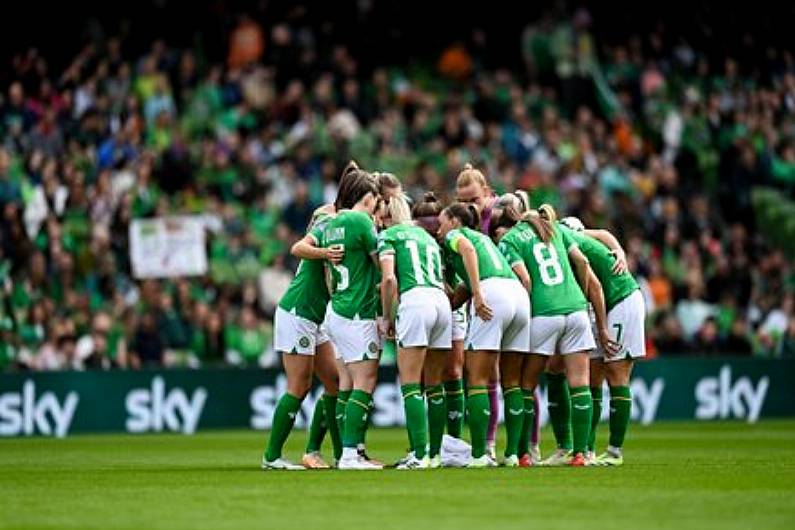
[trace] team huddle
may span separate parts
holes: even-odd
[[[532,210],[524,192],[494,196],[482,172],[467,164],[456,180],[457,202],[444,206],[431,192],[411,205],[394,174],[366,172],[351,162],[343,172],[336,201],[315,211],[307,234],[290,249],[301,263],[275,314],[275,349],[282,354],[288,387],[275,408],[271,433],[262,461],[262,468],[294,470],[330,468],[318,451],[326,433],[331,437],[337,469],[382,469],[384,464],[368,456],[365,440],[383,340],[394,340],[410,450],[395,466],[399,469],[422,469],[443,467],[443,438],[461,439],[465,421],[470,433],[466,467],[497,467],[496,436],[501,386],[505,436],[502,466],[623,465],[622,448],[632,408],[629,381],[634,359],[645,356],[644,303],[638,285],[629,272],[622,247],[607,230],[587,230],[576,217],[559,219],[549,204]],[[325,387],[312,418],[306,451],[299,466],[282,457],[282,449],[315,374]],[[558,448],[544,460],[540,455],[537,387],[542,374],[546,376],[549,416]],[[606,379],[610,390],[609,442],[603,454],[596,455],[596,430],[602,411],[602,386]]]

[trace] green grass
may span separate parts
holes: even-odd
[[[516,469],[356,472],[322,471],[297,473],[260,471],[258,466],[265,435],[252,432],[217,432],[198,435],[80,436],[59,440],[41,438],[0,440],[0,528],[147,529],[342,529],[351,530],[498,528],[542,529],[587,528],[611,530],[655,528],[696,529],[795,529],[795,421],[770,421],[751,426],[741,423],[664,423],[649,427],[631,426],[624,468]],[[372,454],[391,461],[402,455],[406,437],[402,430],[373,430],[367,435]],[[306,433],[296,432],[289,443],[287,457],[298,459]],[[605,426],[600,429],[600,441],[604,444]],[[543,432],[547,447],[552,434]]]

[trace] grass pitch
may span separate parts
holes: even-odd
[[[61,529],[329,529],[362,530],[535,528],[546,530],[578,528],[619,530],[652,528],[699,529],[795,529],[795,421],[767,421],[753,426],[741,423],[665,423],[647,427],[631,425],[623,468],[556,468],[358,472],[327,471],[263,472],[257,467],[265,439],[263,432],[219,432],[196,435],[78,436],[62,440],[42,439],[0,440],[0,528]],[[392,462],[404,453],[407,438],[402,429],[370,430],[367,441],[373,455]],[[298,461],[306,433],[294,432],[285,455]],[[545,455],[551,448],[551,432],[543,431]],[[604,445],[607,427],[601,425],[599,443]]]

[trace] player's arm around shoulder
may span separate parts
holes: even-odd
[[[338,264],[342,259],[344,255],[344,250],[340,248],[326,248],[319,246],[319,242],[316,235],[310,232],[292,246],[290,251],[292,255],[300,259],[315,260],[327,260],[334,264]]]
[[[613,274],[618,275],[622,274],[628,270],[626,254],[618,239],[611,233],[607,230],[603,229],[587,229],[584,233],[588,236],[599,241],[610,249],[616,260],[612,269]]]

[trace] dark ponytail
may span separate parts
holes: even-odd
[[[362,187],[367,188],[367,192],[372,188],[377,194],[377,187],[372,175],[365,171],[360,169],[355,161],[350,161],[342,171],[337,196],[334,205],[336,211],[351,208],[366,192],[362,194]],[[366,180],[370,184],[365,184]]]
[[[522,220],[522,214],[512,205],[507,205],[498,217],[493,217],[489,227],[489,236],[493,239],[497,233],[497,229],[504,228],[509,229],[516,225],[520,221]]]
[[[458,219],[462,226],[475,230],[478,230],[480,222],[480,218],[478,210],[474,205],[457,202],[450,205],[444,210],[449,217],[452,218]]]

